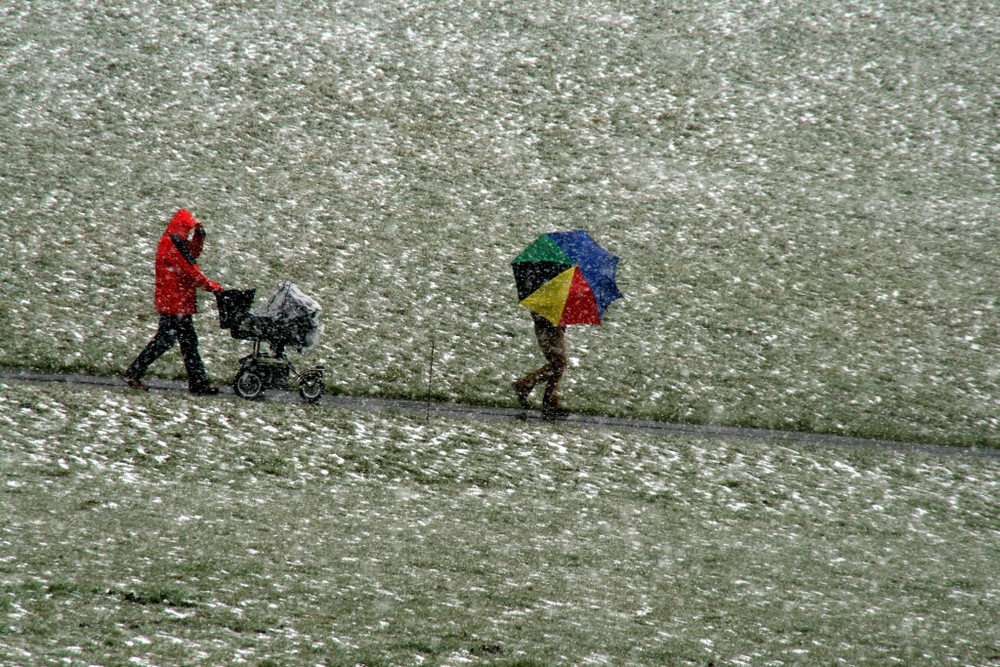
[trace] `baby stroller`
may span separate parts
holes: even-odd
[[[253,341],[253,352],[240,360],[240,366],[233,383],[234,392],[239,396],[248,399],[261,399],[266,388],[290,389],[297,386],[299,394],[303,400],[312,403],[319,401],[325,391],[323,366],[314,366],[300,373],[296,371],[284,351],[286,346],[296,348],[300,353],[315,344],[320,328],[318,316],[321,309],[318,303],[300,291],[293,283],[285,282],[280,285],[276,293],[261,307],[251,311],[256,290],[227,290],[216,294],[221,328],[229,329],[233,338]],[[270,353],[261,350],[261,344],[264,340],[269,344]]]

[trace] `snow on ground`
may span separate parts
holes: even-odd
[[[291,278],[324,305],[329,325],[317,356],[330,365],[335,386],[346,393],[412,396],[424,390],[430,343],[439,351],[437,393],[450,399],[511,404],[508,382],[538,361],[526,313],[515,304],[508,261],[540,232],[585,226],[621,257],[624,300],[611,308],[607,327],[573,331],[567,393],[578,408],[705,423],[744,424],[962,444],[997,444],[997,338],[996,113],[996,7],[985,0],[958,3],[712,2],[459,3],[382,2],[377,13],[366,2],[173,3],[121,1],[106,3],[65,2],[41,11],[28,3],[0,8],[0,59],[9,93],[0,99],[0,137],[7,165],[0,175],[0,279],[0,364],[119,373],[151,334],[156,321],[150,306],[152,249],[172,208],[189,206],[209,224],[210,242],[202,266],[225,285],[269,290]],[[211,372],[228,379],[243,348],[216,330],[209,300],[198,323]],[[174,377],[181,367],[169,362],[154,371]]]
[[[995,574],[1000,476],[994,462],[885,451],[862,452],[582,430],[551,425],[496,424],[355,413],[322,407],[4,384],[0,389],[1,543],[0,654],[25,664],[106,664],[128,659],[146,664],[228,664],[298,655],[302,664],[387,661],[393,664],[484,664],[499,658],[534,660],[538,664],[661,664],[667,658],[720,664],[829,663],[984,664],[997,650],[992,631],[1000,600]]]
[[[437,351],[434,395],[478,403],[512,403],[508,382],[538,361],[527,318],[514,302],[508,261],[540,232],[585,226],[622,258],[623,300],[600,329],[573,330],[565,397],[577,409],[705,423],[768,426],[960,444],[995,445],[998,431],[996,106],[996,3],[699,2],[463,3],[169,3],[7,3],[0,11],[0,142],[6,149],[0,175],[0,363],[118,374],[153,333],[151,251],[171,209],[187,205],[208,222],[211,242],[202,266],[228,286],[269,289],[290,278],[323,305],[328,329],[315,357],[328,365],[331,388],[353,394],[424,395],[431,342]],[[16,664],[545,664],[990,664],[997,656],[998,473],[994,462],[898,452],[830,451],[718,440],[357,414],[325,409],[0,384],[0,659]],[[247,346],[217,331],[207,302],[198,321],[210,373],[228,380]],[[181,373],[175,354],[154,369],[167,378]]]

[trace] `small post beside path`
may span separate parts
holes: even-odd
[[[432,337],[431,343],[428,378],[427,384],[426,403],[426,413],[427,421],[430,421],[430,414],[431,392],[432,385],[435,350],[435,341]]]

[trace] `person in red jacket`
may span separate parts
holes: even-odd
[[[201,288],[213,292],[222,292],[221,284],[207,279],[196,262],[203,249],[206,235],[204,227],[189,211],[182,209],[175,213],[160,240],[156,251],[154,308],[160,313],[159,326],[156,334],[125,372],[124,379],[130,387],[146,390],[150,388],[141,380],[149,366],[163,354],[179,342],[191,392],[200,395],[218,394],[218,388],[210,384],[198,350],[198,340],[192,317],[197,310],[196,289]]]

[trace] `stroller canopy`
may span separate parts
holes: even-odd
[[[267,333],[264,337],[273,342],[288,344],[301,350],[312,347],[316,342],[320,330],[319,315],[321,307],[316,301],[302,292],[293,282],[283,282],[272,296],[261,306],[251,311],[251,315],[256,319]]]
[[[314,346],[321,330],[319,319],[320,305],[291,282],[283,282],[272,296],[262,306],[250,311],[257,290],[229,290],[216,294],[221,328],[230,329],[232,337],[240,339],[264,340],[281,350],[286,344],[296,348],[301,352]]]

